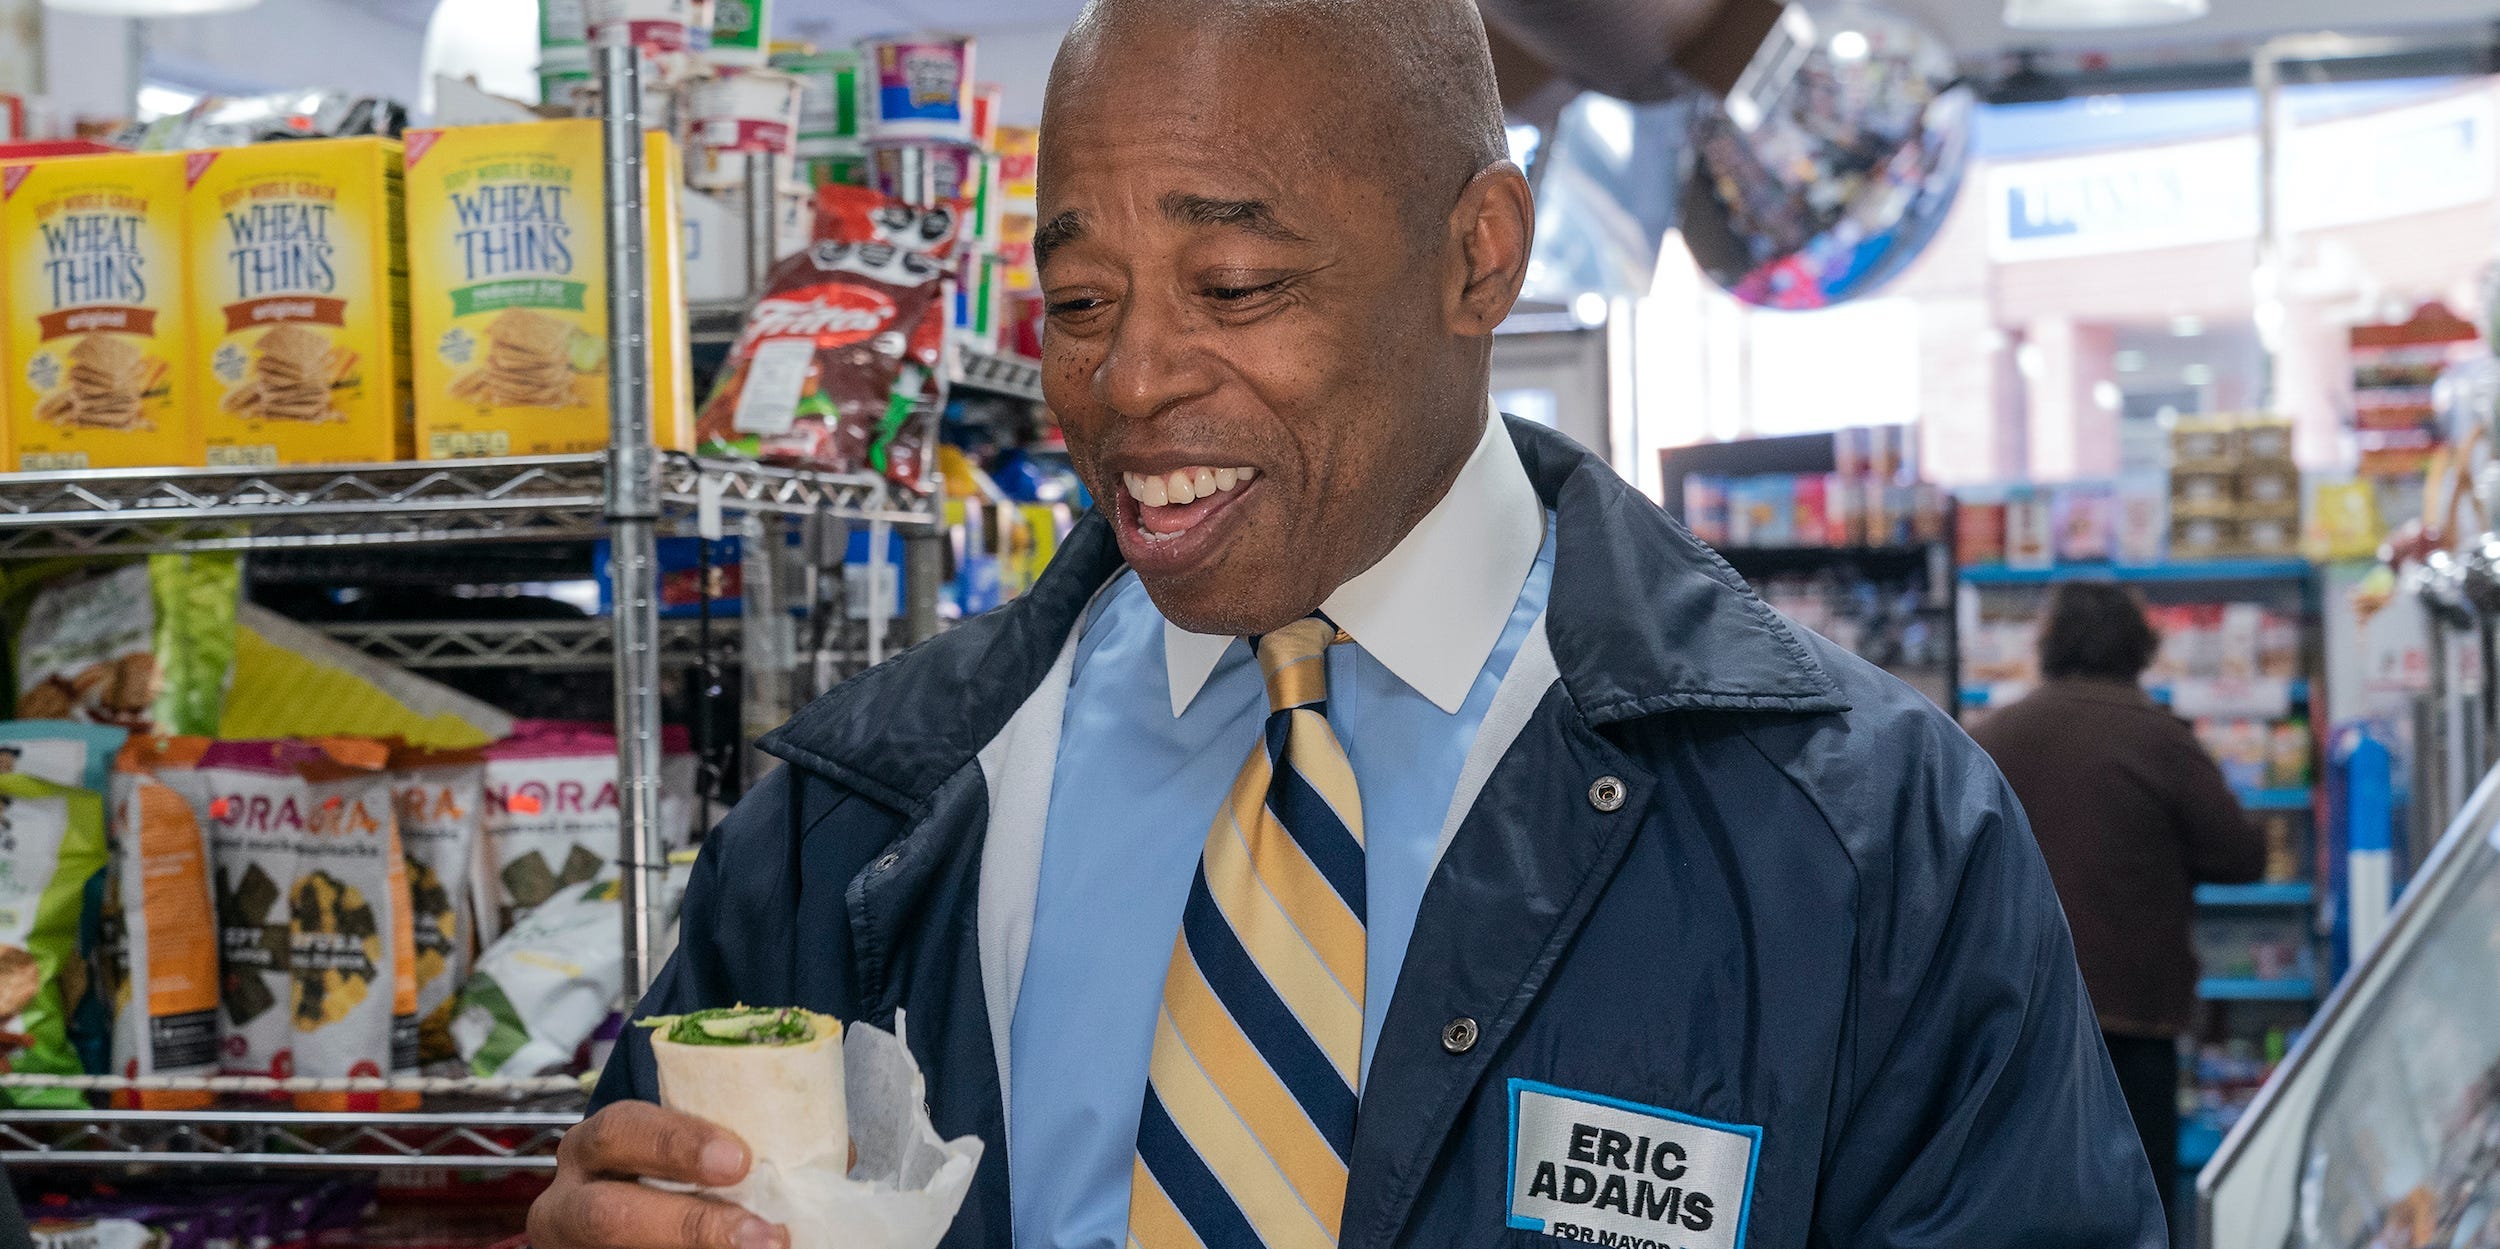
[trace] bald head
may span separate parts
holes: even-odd
[[[1050,81],[1045,120],[1075,92],[1091,91],[1125,61],[1167,65],[1176,40],[1204,53],[1259,64],[1291,77],[1291,104],[1335,140],[1314,145],[1307,155],[1383,172],[1402,191],[1400,216],[1413,226],[1437,226],[1461,189],[1479,172],[1508,158],[1503,116],[1485,29],[1473,0],[1091,0],[1062,45]]]

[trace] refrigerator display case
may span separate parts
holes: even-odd
[[[2381,942],[2352,970],[2198,1180],[2202,1245],[2217,1249],[2500,1249],[2500,772],[2483,781],[2416,876]]]

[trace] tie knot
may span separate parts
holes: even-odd
[[[1316,614],[1259,638],[1257,652],[1266,681],[1271,714],[1325,702],[1326,689],[1324,653],[1340,636],[1335,625]]]

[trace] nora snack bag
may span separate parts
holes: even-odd
[[[395,747],[391,760],[391,785],[409,879],[421,1063],[458,1058],[449,1028],[458,990],[468,976],[476,927],[469,883],[483,815],[484,759],[474,752],[433,752]]]
[[[410,131],[405,148],[416,454],[427,459],[574,453],[603,449],[608,443],[607,258],[599,121],[581,119]],[[651,314],[650,353],[655,425],[661,445],[683,450],[690,439],[680,301],[682,248],[646,246]],[[673,144],[664,133],[646,135],[646,239],[675,239],[677,167]]]
[[[184,154],[170,153],[59,158],[0,166],[0,238],[7,241],[7,404],[11,468],[22,471],[194,465],[202,461],[193,394],[186,377],[188,305],[183,258]]]
[[[402,158],[399,144],[377,137],[261,144],[192,154],[188,220],[195,355],[191,368],[208,464],[243,466],[378,462],[411,457]]]
[[[605,725],[524,720],[511,737],[484,750],[482,845],[477,861],[477,919],[481,931],[491,940],[565,888],[612,875],[620,841],[615,737]],[[695,760],[683,729],[670,725],[664,736],[661,815],[664,845],[672,850],[691,841]]]
[[[219,936],[201,809],[207,802],[197,765],[211,745],[207,738],[132,738],[116,759],[112,787],[112,878],[105,894],[103,982],[113,1019],[111,1069],[124,1077],[213,1075],[218,1072]],[[185,1109],[207,1107],[215,1099],[206,1092],[121,1092],[112,1095],[117,1109]]]
[[[83,1068],[67,1037],[67,1011],[85,993],[88,973],[78,954],[78,934],[90,883],[107,865],[102,797],[97,794],[21,775],[0,773],[0,1032],[12,1033],[19,1043],[0,1060],[0,1068],[21,1072],[77,1075]],[[85,1108],[85,1096],[70,1090],[11,1090],[0,1094],[8,1105],[20,1107]]]
[[[416,1062],[415,976],[405,872],[381,744],[347,738],[312,741],[221,742],[205,758],[226,961],[223,1038],[228,1072],[309,1077],[376,1077],[413,1070]],[[413,1094],[296,1094],[298,1108],[338,1110],[398,1109],[413,1104]]]

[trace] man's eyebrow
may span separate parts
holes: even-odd
[[[1073,210],[1060,214],[1036,228],[1033,242],[1035,265],[1046,264],[1052,253],[1062,247],[1080,240],[1085,235],[1085,228],[1081,218]]]
[[[1223,227],[1243,230],[1256,236],[1283,243],[1307,243],[1308,239],[1283,224],[1266,201],[1221,199],[1177,192],[1163,196],[1160,206],[1168,219],[1183,225]]]

